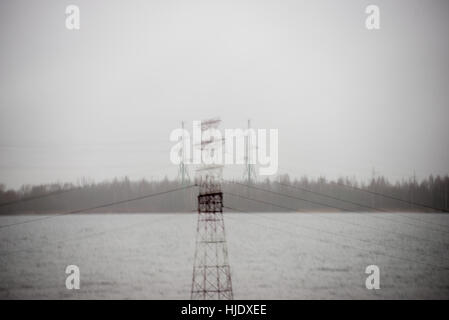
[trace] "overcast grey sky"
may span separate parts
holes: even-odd
[[[127,175],[132,178],[174,176],[177,168],[169,162],[169,135],[184,119],[190,128],[192,121],[217,116],[223,119],[223,128],[244,127],[250,117],[255,128],[279,128],[279,172],[287,171],[294,175],[356,176],[364,179],[370,177],[372,167],[393,180],[411,176],[415,169],[418,176],[449,173],[449,1],[426,1],[412,0],[366,1],[233,0],[85,1],[42,1],[1,0],[0,6],[0,182],[10,187],[56,181],[75,181],[82,176],[98,180]],[[65,28],[65,7],[69,4],[79,5],[81,13],[81,30],[72,32]],[[365,8],[369,3],[380,6],[381,30],[370,31],[365,28]],[[227,175],[241,176],[243,170],[234,168]]]

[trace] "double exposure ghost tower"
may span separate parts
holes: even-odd
[[[228,256],[223,215],[223,195],[221,187],[222,175],[223,166],[219,165],[207,165],[203,164],[197,169],[196,183],[199,187],[198,202],[198,216],[197,229],[191,292],[191,299],[198,300],[229,300],[233,299],[233,295],[230,268],[228,260]],[[208,136],[207,131],[218,127],[221,121],[217,119],[213,119],[201,122],[201,144],[200,142],[201,153],[213,153],[219,146],[223,141],[217,141],[212,138],[203,138]]]

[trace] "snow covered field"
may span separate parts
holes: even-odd
[[[225,213],[225,221],[235,299],[385,299],[424,298],[449,299],[449,214],[362,214],[352,213],[248,214]],[[51,298],[74,299],[189,299],[196,228],[196,214],[88,214],[61,216],[36,222],[0,228],[0,299],[46,299]],[[77,265],[81,273],[81,290],[66,290],[65,285],[65,267],[72,264]],[[380,267],[380,290],[366,290],[365,285],[365,267],[373,264]],[[0,226],[36,218],[36,216],[2,216]]]

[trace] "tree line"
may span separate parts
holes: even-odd
[[[323,177],[314,179],[304,176],[298,179],[283,175],[274,181],[268,179],[249,183],[239,180],[223,182],[224,206],[247,212],[325,211],[407,211],[426,212],[449,211],[449,176],[430,176],[420,181],[413,178],[392,183],[384,177],[378,177],[362,184],[351,178],[340,178],[336,180],[328,180]],[[70,183],[59,183],[36,185],[25,185],[18,189],[7,189],[4,185],[0,185],[0,214],[46,214],[76,211],[147,195],[182,187],[181,181],[166,179],[149,181],[145,180],[132,181],[125,177],[96,183],[85,180],[76,184]],[[148,198],[109,206],[82,212],[99,213],[192,212],[197,210],[197,188],[193,187]],[[185,185],[194,184],[194,181],[186,181]]]

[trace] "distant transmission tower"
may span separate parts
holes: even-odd
[[[222,165],[202,165],[197,171],[198,175],[197,182],[199,186],[198,205],[198,217],[196,241],[191,292],[191,299],[200,300],[229,300],[233,299],[232,283],[225,234],[225,229],[223,215],[223,194],[221,189],[222,169]],[[201,122],[201,155],[204,151],[209,152],[216,152],[216,149],[212,150],[217,142],[212,139],[203,140],[203,133],[212,128],[216,128],[221,120],[213,119]]]
[[[252,155],[253,150],[257,150],[257,146],[253,147],[252,143],[251,126],[250,120],[248,118],[248,126],[246,143],[245,154],[245,166],[244,173],[243,175],[247,182],[247,184],[250,184],[256,180],[256,173]]]
[[[181,183],[184,184],[187,179],[190,180],[190,177],[187,168],[185,164],[185,152],[186,144],[184,134],[183,132],[182,139],[182,147],[180,150],[180,156],[181,160],[179,164],[178,173],[178,179],[181,179]],[[182,129],[184,133],[184,121],[182,121]]]

